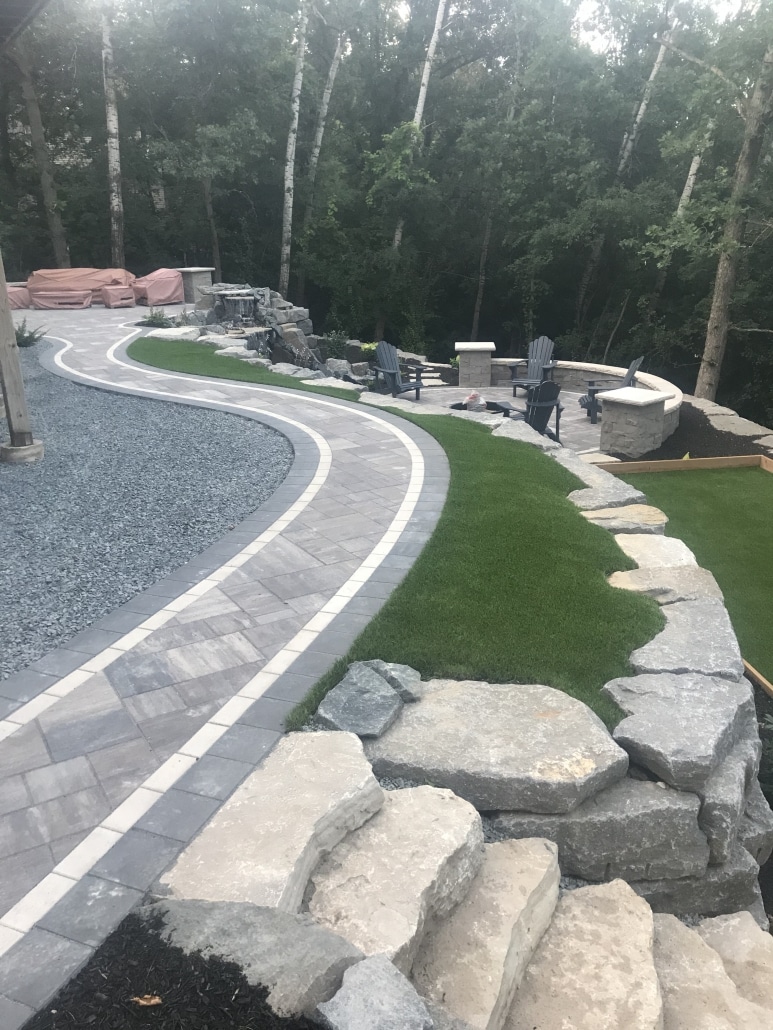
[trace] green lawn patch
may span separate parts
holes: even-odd
[[[773,681],[773,634],[770,629],[773,599],[773,475],[759,468],[734,468],[693,471],[633,474],[621,477],[645,493],[652,504],[661,508],[669,516],[668,535],[679,537],[691,548],[700,564],[712,572],[720,585],[745,659],[768,679]]]
[[[237,358],[217,356],[213,348],[191,341],[180,341],[141,337],[130,344],[127,350],[129,357],[136,361],[153,367],[190,374],[290,389],[318,395],[323,394],[357,403],[360,395],[353,390],[337,389],[333,387],[311,387],[289,376],[273,373],[260,366],[251,365]]]
[[[600,687],[611,678],[629,673],[628,654],[651,639],[663,627],[664,619],[655,601],[608,587],[605,577],[613,571],[634,567],[608,532],[588,523],[565,496],[582,483],[534,447],[491,435],[483,426],[439,416],[409,416],[411,420],[432,434],[441,443],[450,461],[451,481],[447,501],[434,535],[403,582],[355,642],[349,654],[321,680],[288,720],[288,728],[298,728],[312,713],[325,693],[342,677],[349,662],[377,657],[410,665],[427,677],[548,684],[584,701],[608,723],[619,720],[618,708],[600,695]]]

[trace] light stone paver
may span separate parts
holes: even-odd
[[[145,890],[280,739],[284,718],[349,646],[410,568],[443,509],[449,469],[441,448],[423,431],[386,413],[327,397],[146,369],[129,363],[118,343],[131,336],[138,311],[94,309],[76,312],[48,312],[44,323],[60,350],[43,356],[45,366],[74,381],[115,391],[208,406],[264,421],[289,437],[295,452],[294,466],[275,494],[226,537],[57,651],[0,684],[0,1003],[41,1007],[70,971],[67,948],[42,987],[20,975],[19,956],[26,943],[3,918],[13,907],[22,921],[40,908],[50,874],[74,888],[83,875],[131,891]],[[101,940],[118,922],[95,903],[91,942]],[[68,913],[56,917],[58,939],[67,941]]]

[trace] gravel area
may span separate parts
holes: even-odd
[[[16,466],[0,464],[0,674],[0,680],[36,660],[216,542],[270,496],[288,473],[293,459],[292,445],[281,434],[256,422],[225,413],[115,394],[78,385],[42,369],[36,357],[41,346],[20,351],[34,433],[46,443],[43,462]]]

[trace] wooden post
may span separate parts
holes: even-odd
[[[42,455],[42,446],[33,437],[24,391],[15,332],[11,314],[3,262],[0,253],[0,380],[10,434],[10,444],[0,445],[0,460],[34,460]]]

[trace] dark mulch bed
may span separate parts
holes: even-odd
[[[314,1025],[305,1019],[280,1018],[273,1014],[266,1001],[267,988],[250,987],[238,965],[212,957],[204,958],[199,954],[187,955],[181,949],[163,941],[158,932],[158,924],[152,924],[135,915],[129,915],[96,952],[90,961],[44,1010],[28,1021],[24,1030],[191,1030],[314,1030]],[[144,1008],[130,999],[158,996],[162,1003]]]
[[[692,458],[696,458],[759,454],[768,455],[768,450],[756,444],[748,437],[718,430],[713,427],[704,413],[686,402],[681,406],[679,426],[673,434],[656,449],[634,460],[645,461],[654,460],[683,459],[687,453]]]

